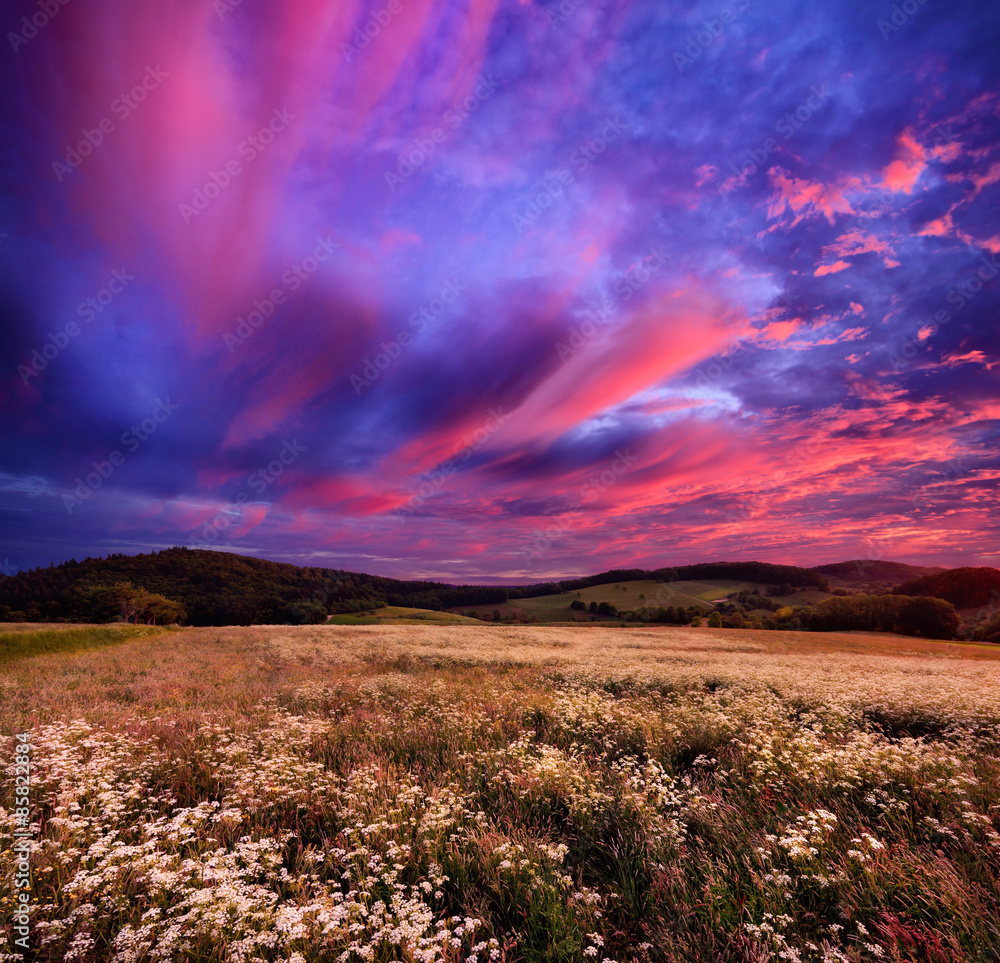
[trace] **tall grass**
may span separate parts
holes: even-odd
[[[825,637],[739,631],[518,629],[485,626],[319,627],[184,630],[153,643],[52,655],[10,664],[0,718],[4,734],[31,728],[36,749],[32,803],[39,839],[32,857],[36,902],[31,958],[46,961],[410,961],[562,963],[684,961],[986,961],[1000,954],[1000,667],[992,651],[845,636]],[[11,813],[1,810],[0,837],[13,833]],[[10,807],[14,789],[2,788],[0,806]]]
[[[0,664],[26,657],[45,654],[66,653],[118,644],[136,638],[162,632],[162,628],[143,626],[110,625],[66,628],[26,630],[21,628],[0,631]]]

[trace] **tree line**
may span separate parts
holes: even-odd
[[[108,622],[115,619],[156,624],[226,625],[324,622],[329,615],[362,612],[390,605],[438,610],[490,606],[519,599],[578,591],[592,586],[643,579],[664,582],[726,578],[774,585],[774,594],[788,595],[792,587],[830,589],[823,572],[757,561],[704,563],[656,569],[618,569],[587,577],[516,586],[477,586],[391,579],[343,570],[297,566],[221,552],[180,547],[143,555],[116,555],[38,568],[0,579],[0,621]],[[756,592],[735,593],[711,611],[706,606],[642,608],[621,612],[609,601],[586,606],[590,615],[664,624],[690,624],[697,619],[734,627],[888,631],[939,638],[955,638],[960,622],[951,601],[930,597],[930,591],[949,591],[962,601],[999,598],[1000,573],[993,569],[960,569],[931,575],[912,584],[914,593],[838,596],[808,608],[791,608]],[[1000,615],[977,630],[977,637],[1000,640]],[[583,604],[577,601],[571,605],[577,612]]]
[[[874,595],[860,594],[828,599],[809,607],[784,606],[756,593],[733,593],[728,602],[718,604],[707,616],[707,626],[714,627],[819,631],[878,631],[945,640],[957,638],[961,619],[954,606],[945,600],[927,597],[910,597],[891,594]],[[642,608],[629,611],[615,611],[612,605],[612,611],[601,612],[629,621],[687,625],[707,615],[704,607],[666,607]],[[1000,616],[996,626],[1000,632]]]
[[[754,561],[708,563],[651,570],[619,569],[584,578],[511,586],[451,585],[446,583],[393,579],[336,569],[297,566],[223,552],[177,547],[153,553],[136,555],[113,554],[105,558],[88,558],[22,572],[0,580],[0,621],[107,621],[112,608],[106,592],[120,583],[173,602],[181,608],[171,611],[178,621],[193,625],[303,623],[324,621],[327,615],[369,611],[388,604],[436,610],[501,604],[513,600],[574,591],[592,586],[640,578],[668,582],[680,579],[729,578],[822,587],[826,578],[811,570]],[[160,621],[167,617],[162,611],[153,617]]]

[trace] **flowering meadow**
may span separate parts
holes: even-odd
[[[427,625],[263,627],[156,631],[113,646],[15,659],[0,666],[0,716],[5,772],[0,803],[0,960],[19,959],[10,922],[16,733],[31,731],[32,909],[27,960],[132,963],[151,961],[447,961],[453,963],[500,961],[977,961],[1000,960],[1000,647],[939,643],[887,636],[656,627],[647,629]]]

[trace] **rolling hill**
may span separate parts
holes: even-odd
[[[494,608],[505,618],[518,618],[546,623],[606,621],[616,617],[589,611],[590,604],[610,603],[618,611],[674,607],[688,608],[699,607],[708,613],[733,592],[755,592],[763,594],[774,589],[772,583],[720,578],[699,580],[660,581],[648,579],[624,579],[617,582],[603,582],[574,591],[522,598],[512,598],[507,602],[474,610],[479,617],[489,619]],[[804,587],[787,596],[779,595],[773,599],[780,604],[804,604],[820,601],[832,596],[818,588]],[[587,606],[587,611],[572,610],[571,605],[576,600]],[[471,611],[468,607],[455,607],[452,612],[467,614]]]
[[[755,593],[783,606],[813,605],[848,591],[854,582],[871,591],[872,582],[905,595],[936,595],[964,608],[987,603],[1000,587],[1000,572],[994,569],[928,569],[891,562],[850,561],[811,569],[756,561],[722,561],[653,569],[616,569],[590,576],[524,585],[482,586],[393,579],[336,569],[304,567],[217,551],[173,548],[159,552],[66,562],[0,579],[0,621],[110,622],[120,614],[112,604],[110,588],[126,583],[182,604],[190,625],[206,625],[326,622],[330,617],[347,623],[397,621],[462,620],[471,614],[489,621],[498,610],[501,617],[543,622],[600,621],[611,615],[590,612],[590,604],[606,603],[618,610],[702,607],[706,612],[723,605],[730,593]],[[898,585],[901,575],[911,580]]]
[[[888,588],[926,576],[946,571],[940,567],[916,566],[898,562],[857,559],[818,566],[813,570],[829,579],[831,583],[837,587],[856,589],[876,587]]]
[[[958,609],[969,609],[978,608],[1000,601],[1000,570],[989,567],[965,567],[933,573],[897,586],[893,590],[894,594],[914,596],[929,596],[943,599],[950,602]]]
[[[329,615],[370,611],[390,604],[437,610],[464,602],[479,604],[507,599],[507,591],[488,586],[457,587],[433,582],[396,580],[341,570],[298,566],[218,551],[173,548],[150,554],[109,556],[105,559],[87,559],[31,570],[0,580],[0,621],[110,621],[116,613],[102,596],[102,589],[126,582],[183,604],[190,625],[258,624],[323,622]]]
[[[365,613],[391,605],[433,611],[502,605],[610,585],[644,581],[673,584],[674,591],[704,599],[731,583],[826,589],[825,576],[809,569],[754,561],[705,563],[646,571],[642,569],[613,570],[588,577],[524,585],[496,586],[456,585],[416,580],[406,581],[335,569],[304,567],[223,552],[177,547],[154,553],[134,555],[115,554],[103,559],[89,558],[35,569],[0,579],[0,621],[48,621],[106,622],[117,615],[108,598],[108,588],[125,582],[182,604],[191,625],[292,623],[323,622],[330,615]],[[528,603],[529,607],[560,608],[562,602]],[[695,591],[680,586],[689,581],[702,586]]]

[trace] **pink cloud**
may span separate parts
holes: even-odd
[[[901,134],[897,141],[896,158],[883,171],[883,185],[891,191],[898,192],[911,193],[919,177],[926,167],[924,148],[914,139],[912,131],[908,129]]]
[[[927,223],[918,233],[918,235],[925,236],[947,236],[954,232],[954,226],[950,212],[941,217]]]
[[[772,185],[776,191],[768,210],[768,217],[773,219],[781,215],[787,208],[799,215],[794,220],[792,226],[798,223],[807,213],[816,212],[822,213],[832,225],[835,213],[854,214],[855,212],[846,195],[847,189],[861,185],[856,179],[849,179],[842,184],[822,184],[792,177],[779,168],[772,171],[770,175]]]
[[[739,323],[732,308],[706,290],[692,287],[672,293],[645,307],[615,331],[613,337],[600,332],[531,393],[512,417],[510,429],[515,436],[524,439],[550,438],[656,384],[718,350],[730,340],[733,327]]]
[[[986,172],[980,175],[974,174],[970,174],[970,179],[974,185],[976,190],[977,195],[983,188],[1000,180],[1000,161],[992,164]]]
[[[854,256],[865,253],[874,252],[884,254],[890,254],[894,252],[892,246],[873,235],[866,234],[859,229],[853,229],[841,235],[833,242],[824,246],[823,251],[824,256],[834,255],[843,257]]]
[[[370,7],[356,0],[333,4],[318,0],[302,0],[270,8],[261,24],[244,9],[233,8],[221,23],[210,3],[176,3],[167,8],[141,6],[122,0],[106,0],[99,15],[71,7],[54,24],[67,76],[87,77],[85,85],[55,83],[44,93],[61,141],[76,143],[81,129],[93,127],[123,92],[143,80],[149,66],[162,68],[164,79],[86,162],[86,177],[73,172],[64,184],[72,206],[82,215],[105,247],[114,268],[137,251],[154,253],[175,280],[188,338],[211,346],[260,292],[260,281],[289,266],[273,258],[292,218],[299,233],[328,229],[314,208],[296,210],[292,171],[305,155],[326,154],[328,199],[332,209],[345,198],[338,188],[345,150],[369,137],[373,123],[383,138],[404,141],[476,86],[498,0],[473,0],[460,11],[436,7],[430,0],[409,0],[375,42],[345,58],[341,47],[353,48],[355,30],[371,18]],[[433,71],[420,84],[426,98],[421,111],[381,110],[389,92],[407,80],[431,25],[448,39]],[[194,194],[225,174],[228,162],[240,165],[215,199],[185,222],[179,205],[193,206]],[[239,148],[287,107],[288,124],[251,160]],[[397,228],[381,236],[386,250],[418,238]],[[242,74],[244,61],[261,65],[261,75],[251,83]],[[233,57],[236,36],[245,48],[239,61]]]
[[[963,364],[968,364],[970,363],[983,365],[990,369],[996,366],[996,363],[991,363],[985,354],[980,350],[974,350],[963,354],[951,353],[943,357],[941,363],[947,367],[954,367]]]
[[[701,187],[707,182],[714,180],[718,176],[719,170],[715,165],[705,164],[695,169],[696,179],[695,183],[697,187]]]
[[[778,321],[772,322],[763,328],[760,333],[761,340],[769,340],[779,342],[783,342],[787,341],[789,337],[802,327],[803,323],[799,318],[786,321]]]
[[[848,261],[840,260],[830,265],[821,265],[814,272],[815,276],[822,276],[830,274],[837,273],[846,269],[850,266]]]

